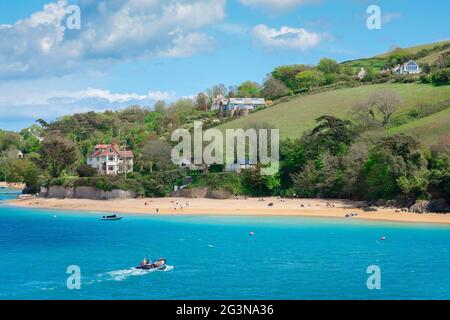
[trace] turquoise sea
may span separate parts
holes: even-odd
[[[103,213],[85,213],[21,209],[0,205],[0,299],[450,299],[450,226],[421,226],[413,224],[394,224],[341,220],[298,218],[183,216],[150,217],[135,215],[125,215],[123,221],[105,222],[98,219]],[[144,272],[132,269],[145,256],[155,259],[165,257],[171,267],[167,272]],[[81,290],[68,290],[66,284],[67,276],[66,270],[69,265],[78,265],[81,271]],[[381,290],[368,290],[366,283],[369,276],[366,271],[369,265],[378,265],[381,271]],[[5,195],[6,190],[0,190],[0,198],[5,199],[15,195]]]

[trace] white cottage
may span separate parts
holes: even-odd
[[[407,62],[402,65],[399,65],[397,66],[391,71],[395,74],[399,75],[416,74],[420,74],[422,71],[420,67],[415,61],[411,60]]]

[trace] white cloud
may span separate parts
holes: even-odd
[[[66,18],[67,0],[59,1],[45,5],[42,11],[36,12],[27,18],[8,25],[0,25],[0,78],[23,78],[64,75],[78,68],[90,66],[88,62],[108,61],[160,55],[171,57],[184,57],[213,48],[213,39],[203,30],[208,26],[221,21],[225,18],[226,0],[193,0],[189,1],[183,0],[79,0],[82,19],[81,30],[69,30],[65,28]]]
[[[200,51],[211,50],[214,46],[214,42],[211,37],[204,33],[192,33],[185,35],[179,32],[177,32],[175,37],[172,41],[172,45],[169,49],[159,52],[159,55],[165,57],[171,57],[173,58],[190,56]]]
[[[305,51],[315,47],[320,44],[320,42],[328,36],[328,35],[308,31],[302,28],[296,28],[285,26],[283,26],[279,29],[270,28],[263,24],[253,27],[252,33],[256,44],[269,49],[288,49]]]
[[[260,7],[268,9],[283,10],[289,9],[298,6],[309,3],[313,3],[321,1],[319,0],[240,0],[241,3],[246,6],[256,7]]]
[[[25,95],[19,98],[17,96],[17,88],[8,94],[9,86],[0,87],[0,112],[2,116],[0,122],[0,127],[7,127],[8,121],[18,121],[30,124],[40,117],[50,121],[60,116],[81,112],[115,110],[127,107],[131,105],[152,106],[156,101],[161,100],[169,102],[175,100],[176,94],[172,92],[155,91],[151,91],[145,94],[110,92],[112,91],[96,88],[89,88],[81,90],[63,90],[49,91],[31,90]]]

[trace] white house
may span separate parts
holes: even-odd
[[[133,172],[134,158],[134,154],[130,151],[121,151],[117,144],[100,144],[95,146],[94,152],[88,157],[87,162],[88,165],[96,169],[99,174],[114,175]]]
[[[401,65],[396,66],[392,71],[395,74],[399,75],[416,74],[420,74],[422,71],[420,67],[415,61],[411,60]]]
[[[358,77],[361,81],[362,80],[366,77],[367,73],[367,72],[364,67],[361,67],[360,71],[358,73]]]
[[[243,161],[235,161],[234,163],[226,164],[224,170],[224,171],[229,172],[235,172],[239,173],[243,170],[245,170],[252,169],[256,167],[256,164],[251,162],[251,161],[247,159]]]
[[[230,117],[237,115],[246,115],[251,111],[259,107],[265,107],[267,104],[264,98],[225,98],[220,95],[215,98],[212,108],[212,110],[221,110],[225,116]]]

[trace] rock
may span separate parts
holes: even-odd
[[[447,203],[445,199],[435,199],[433,200],[417,200],[414,205],[413,205],[409,208],[411,212],[423,214],[424,213],[445,213],[450,212],[450,207]]]
[[[428,207],[430,203],[428,200],[417,200],[414,205],[413,205],[409,208],[411,212],[416,213],[422,214],[424,213],[428,213]]]
[[[234,196],[233,195],[231,192],[223,190],[208,190],[208,191],[206,194],[206,198],[213,199],[230,199]]]
[[[442,213],[446,213],[450,212],[450,205],[448,204],[447,203],[445,199],[434,199],[436,200],[431,200],[428,207],[429,212]]]

